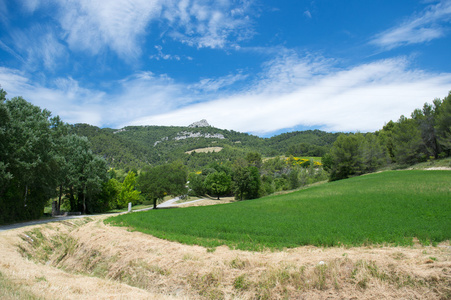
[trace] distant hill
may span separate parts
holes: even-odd
[[[104,157],[112,167],[129,169],[130,168],[140,168],[147,164],[160,164],[179,159],[185,162],[189,167],[194,168],[200,167],[212,161],[227,161],[250,152],[257,152],[265,156],[289,155],[302,156],[320,156],[327,152],[337,137],[338,133],[329,133],[318,130],[300,131],[281,134],[270,138],[263,138],[245,133],[211,127],[205,119],[185,127],[169,126],[130,126],[120,129],[101,128],[86,124],[78,124],[72,125],[72,132],[88,138],[95,153]],[[210,147],[222,147],[222,151],[211,153],[192,152],[188,154],[184,152]]]

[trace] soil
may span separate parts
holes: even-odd
[[[449,299],[451,295],[451,247],[449,241],[435,246],[423,246],[417,243],[411,247],[391,247],[383,246],[318,248],[309,246],[279,251],[251,252],[230,249],[224,246],[213,249],[185,245],[156,238],[142,233],[129,231],[124,228],[107,226],[103,222],[104,216],[50,223],[0,232],[0,272],[4,276],[36,296],[45,299],[251,299],[259,298],[268,299],[296,298],[317,299]]]

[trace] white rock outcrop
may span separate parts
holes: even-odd
[[[192,128],[205,127],[210,127],[210,124],[206,121],[208,120],[202,119],[201,121],[195,122],[188,126],[188,127]]]

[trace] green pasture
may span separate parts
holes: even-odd
[[[222,205],[173,209],[163,209],[122,215],[107,219],[106,222],[114,225],[123,226],[161,238],[188,244],[194,244],[210,247],[226,245],[232,248],[251,250],[259,250],[267,248],[280,249],[304,245],[327,246],[345,245],[352,246],[372,244],[411,245],[415,236],[424,244],[432,244],[451,239],[451,171],[432,171],[412,170],[410,171],[390,171],[362,176],[315,186],[293,193]]]

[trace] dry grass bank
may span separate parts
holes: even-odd
[[[0,272],[8,281],[21,286],[22,292],[44,299],[189,299],[280,299],[284,298],[353,299],[378,299],[382,297],[392,299],[447,299],[451,297],[451,248],[449,242],[435,247],[425,247],[418,245],[409,248],[389,247],[329,248],[303,247],[277,252],[251,252],[232,250],[222,246],[214,250],[196,246],[188,246],[162,240],[137,232],[130,232],[123,228],[105,226],[100,217],[95,219],[76,220],[18,229],[0,233]]]

